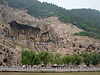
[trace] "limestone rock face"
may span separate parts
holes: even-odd
[[[48,24],[42,23],[38,20],[40,19],[35,19],[35,18],[27,14],[25,10],[22,11],[17,9],[12,8],[1,5],[0,6],[1,6],[0,11],[1,11],[0,14],[0,31],[1,29],[0,33],[3,35],[16,38],[17,39],[29,40],[31,37],[35,38],[35,41],[44,41],[43,39],[45,39],[45,41],[48,40],[50,36],[49,35],[50,31],[52,31]]]
[[[4,39],[6,38],[0,35],[0,66],[9,66],[7,67],[14,66],[12,67],[20,66],[21,65],[20,60],[21,60],[21,56],[22,48],[19,46],[15,45],[12,43],[10,43],[12,42],[6,39]]]
[[[66,42],[68,39],[69,38],[74,36],[72,35],[81,31],[83,31],[83,30],[78,28],[70,23],[64,23],[59,21],[58,18],[59,17],[51,17],[49,18],[39,20],[41,21],[41,22],[49,24],[52,29],[54,29],[54,31],[58,36],[57,37],[59,37],[59,42],[62,43],[66,44]],[[55,36],[56,38],[55,34],[52,36]]]
[[[57,45],[53,47],[52,45],[52,48],[50,50],[53,54],[58,53],[62,54],[61,55],[61,56],[65,56],[66,54],[71,55],[75,53],[76,54],[80,56],[81,56],[81,53],[84,52],[89,52],[87,53],[92,52],[97,52],[95,53],[100,54],[100,40],[98,39],[91,38],[87,37],[79,36],[74,36],[69,38],[71,39],[66,41],[68,42],[64,45]]]
[[[72,36],[74,33],[82,31],[83,30],[81,30],[75,26],[69,23],[66,24],[59,21],[57,17],[52,17],[44,19],[37,19],[31,16],[26,13],[28,11],[24,10],[21,10],[13,8],[11,8],[7,6],[0,5],[1,6],[0,11],[0,22],[1,20],[0,25],[1,31],[0,33],[7,36],[12,37],[14,37],[18,39],[22,39],[29,40],[31,36],[32,37],[35,38],[35,41],[39,41],[46,42],[46,40],[51,39],[55,42],[59,42],[61,43],[65,41],[66,37]]]
[[[49,48],[48,49],[52,54],[59,53],[63,56],[67,54],[72,55],[74,53],[79,54],[77,55],[81,56],[81,52],[87,51],[88,52],[95,52],[99,54],[100,52],[100,40],[92,38],[80,36],[73,36],[74,33],[77,33],[84,30],[78,28],[70,23],[64,23],[59,21],[58,18],[59,17],[51,17],[44,19],[38,19],[31,16],[26,13],[28,11],[26,10],[21,10],[13,8],[6,6],[0,5],[0,66],[12,66],[14,67],[23,65],[20,63],[21,57],[21,53],[24,47],[30,48],[34,50],[34,43],[30,42],[29,43],[31,37],[35,39],[34,41],[39,42],[45,42],[49,39],[52,39],[54,43],[49,45],[50,44],[45,45]],[[15,41],[11,40],[12,39],[10,38],[14,38],[17,40]],[[20,41],[17,41],[18,40],[24,40],[24,42]],[[8,37],[11,39],[9,39],[5,38]],[[23,45],[23,48],[20,46]],[[17,44],[19,45],[15,45],[15,43]],[[28,42],[26,42],[27,40]],[[57,44],[54,44],[55,43]]]
[[[33,46],[34,48],[34,43],[30,42],[26,42],[22,41],[14,40],[8,37],[4,37],[3,35],[0,35],[0,66],[16,67],[20,66],[18,67],[22,66],[21,61],[21,54],[23,50],[31,50],[32,48]]]

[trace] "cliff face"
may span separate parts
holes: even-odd
[[[21,47],[12,43],[11,40],[7,39],[1,35],[0,36],[0,66],[13,66],[13,67],[21,65],[20,60],[21,60],[20,56],[21,58],[21,54],[22,48]]]
[[[53,54],[58,53],[62,54],[61,55],[61,56],[65,56],[66,54],[71,55],[75,53],[76,54],[80,56],[81,56],[81,53],[84,52],[89,52],[87,53],[91,52],[95,52],[99,54],[100,54],[100,40],[98,39],[91,38],[87,37],[79,36],[73,36],[69,38],[68,37],[67,43],[65,45],[61,45],[57,46],[51,48],[50,50]]]
[[[20,10],[13,8],[8,7],[6,6],[0,5],[0,21],[1,31],[0,33],[6,36],[13,37],[14,37],[18,39],[30,40],[28,39],[31,37],[35,38],[35,41],[40,41],[45,42],[49,39],[51,39],[55,42],[57,42],[62,43],[64,39],[65,41],[66,37],[71,36],[75,33],[78,32],[83,31],[81,30],[69,23],[67,24],[60,22],[57,17],[52,17],[45,19],[37,19],[31,16],[26,13],[28,11],[24,10]]]
[[[1,11],[0,14],[0,21],[1,31],[0,33],[3,35],[16,38],[17,39],[29,40],[31,36],[32,37],[35,38],[35,41],[45,41],[49,39],[49,37],[51,37],[49,34],[52,30],[49,26],[48,24],[42,23],[37,19],[36,19],[33,17],[25,13],[25,9],[24,11],[21,11],[17,9],[15,9],[1,5],[0,6],[1,6],[0,11]],[[43,40],[44,39],[46,40]]]
[[[71,55],[75,53],[81,56],[81,52],[87,51],[88,52],[92,51],[93,52],[100,53],[100,40],[92,38],[80,36],[73,36],[74,33],[79,33],[77,32],[84,31],[69,23],[64,23],[59,21],[57,17],[52,17],[44,19],[38,19],[31,16],[26,13],[28,11],[24,10],[20,10],[13,8],[11,8],[7,6],[0,5],[0,37],[0,61],[0,67],[1,65],[8,66],[19,66],[22,64],[20,63],[21,57],[21,52],[23,49],[21,46],[22,45],[24,45],[23,47],[27,47],[32,45],[32,49],[34,44],[29,42],[24,42],[16,41],[16,43],[20,44],[20,46],[17,45],[14,45],[13,41],[9,41],[11,40],[5,38],[4,36],[11,38],[15,38],[19,40],[19,39],[24,40],[30,40],[31,36],[32,37],[38,42],[45,42],[49,39],[51,39],[56,43],[60,45],[51,44],[53,45],[47,45],[48,48],[50,52],[54,53],[52,54],[59,53],[63,56],[67,54]],[[4,35],[2,36],[1,35]]]

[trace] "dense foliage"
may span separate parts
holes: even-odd
[[[22,64],[27,65],[37,65],[43,62],[46,66],[49,62],[53,61],[50,59],[52,59],[52,55],[45,51],[43,51],[39,54],[35,54],[35,51],[29,50],[31,51],[24,50],[26,51],[22,51],[21,62]]]
[[[0,4],[4,4],[4,0],[0,0]]]
[[[57,64],[58,65],[62,64],[62,62],[61,55],[59,53],[55,53],[54,57],[53,58],[53,64]]]
[[[82,53],[82,57],[78,56],[79,55],[74,54],[70,56],[68,55],[63,56],[65,57],[60,57],[62,56],[58,53],[54,54],[56,55],[51,55],[53,54],[46,52],[48,51],[43,51],[38,54],[35,54],[35,52],[31,50],[32,51],[29,51],[25,50],[27,51],[22,51],[21,62],[22,64],[27,65],[32,65],[45,64],[46,65],[50,63],[53,64],[62,65],[63,64],[67,65],[65,64],[70,65],[68,64],[76,65],[80,65],[82,62],[83,61],[88,67],[91,63],[92,65],[96,65],[100,64],[100,54],[98,54],[94,52],[91,53],[91,51],[89,55],[87,52]]]
[[[39,55],[39,57],[41,61],[42,62],[46,65],[50,62],[49,59],[49,53],[46,51],[42,51]]]
[[[0,0],[0,4],[5,4],[5,1],[8,1],[6,0]]]
[[[89,55],[87,52],[83,52],[85,53],[82,53],[83,61],[88,67],[90,64],[94,65],[98,65],[100,62],[100,54],[98,54],[94,52],[91,53],[90,51]]]
[[[35,63],[35,56],[36,58],[35,52],[31,50],[32,51],[26,51],[28,50],[24,51],[23,50],[22,55],[21,60],[22,58],[21,63],[27,65],[25,64],[30,65],[36,65],[38,63]]]
[[[7,0],[9,6],[21,9],[27,9],[27,13],[35,17],[42,18],[46,18],[52,16],[58,16],[58,19],[61,21],[65,22],[69,22],[75,25],[80,28],[84,29],[86,32],[84,32],[76,33],[75,35],[87,36],[92,37],[99,39],[100,39],[100,29],[99,31],[100,27],[100,12],[96,10],[92,9],[79,9],[67,10],[61,7],[59,7],[51,3],[52,4],[44,2],[42,3],[37,0]]]

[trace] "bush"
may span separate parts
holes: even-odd
[[[47,42],[53,42],[53,40],[49,39],[48,38]]]

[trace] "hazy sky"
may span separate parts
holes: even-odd
[[[43,2],[44,1],[45,2],[52,3],[65,8],[68,9],[82,8],[88,8],[95,9],[100,11],[100,0],[37,0]]]

